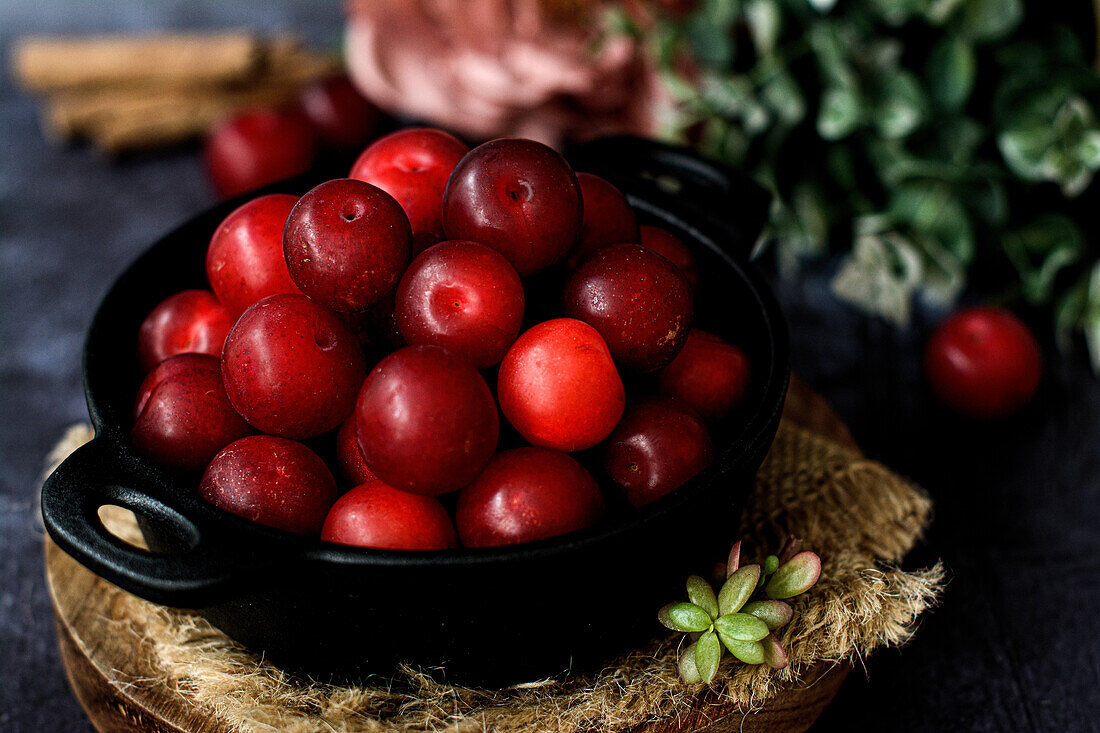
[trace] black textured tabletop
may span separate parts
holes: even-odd
[[[902,331],[856,313],[829,295],[827,263],[796,282],[776,283],[791,325],[794,369],[834,405],[866,452],[925,486],[936,500],[935,520],[926,541],[906,561],[916,567],[944,559],[951,579],[941,605],[925,617],[910,645],[863,659],[815,730],[1090,731],[1100,728],[1100,636],[1093,612],[1100,607],[1100,381],[1090,375],[1083,355],[1057,356],[1044,335],[1048,369],[1035,402],[1013,419],[986,425],[963,422],[936,406],[920,379],[920,351],[936,317],[920,313],[911,329]],[[0,88],[0,575],[0,731],[79,731],[91,729],[64,681],[43,577],[42,536],[36,493],[45,454],[67,425],[86,418],[79,376],[81,342],[92,312],[114,277],[155,238],[214,202],[193,149],[110,163],[88,149],[55,147],[41,137],[35,101],[14,88],[6,62]],[[339,42],[341,3],[282,0],[239,2],[180,0],[99,2],[92,0],[0,2],[0,50],[6,60],[13,39],[25,33],[243,27],[294,31],[321,47]]]

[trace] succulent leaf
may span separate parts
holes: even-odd
[[[784,599],[796,596],[809,590],[817,581],[820,576],[821,568],[820,558],[814,553],[809,551],[799,553],[780,567],[770,579],[765,589],[766,596],[772,599]]]
[[[747,664],[754,665],[760,664],[764,662],[764,652],[761,643],[757,641],[753,641],[747,642],[734,639],[720,633],[718,635],[720,640],[725,647],[734,657]]]
[[[759,642],[763,653],[763,661],[771,667],[775,669],[782,669],[786,667],[788,662],[786,653],[779,641],[774,635],[770,634]]]
[[[732,613],[718,617],[714,623],[715,628],[724,635],[739,641],[757,641],[767,636],[769,632],[767,624],[762,620],[754,616],[744,613]]]
[[[724,615],[738,611],[749,599],[756,588],[760,578],[760,566],[754,564],[742,567],[730,576],[720,590],[718,600],[719,614]]]
[[[658,620],[666,627],[675,631],[686,632],[705,631],[710,629],[712,622],[710,615],[703,609],[693,603],[679,602],[666,605],[658,612]]]
[[[768,626],[769,630],[774,630],[783,626],[790,621],[793,615],[793,610],[789,604],[779,600],[752,601],[742,608],[741,612],[751,615],[761,620]]]
[[[691,602],[705,611],[713,619],[719,615],[719,611],[718,602],[713,589],[709,583],[704,579],[698,576],[692,575],[687,579],[687,589],[688,597]]]
[[[682,681],[689,684],[702,682],[696,663],[695,655],[697,644],[693,643],[683,650],[678,662],[678,670]]]
[[[783,565],[801,551],[801,540],[796,537],[789,537],[778,556],[779,564]]]
[[[740,555],[741,541],[739,540],[731,547],[726,566],[726,576],[727,578],[735,573],[740,568]]]
[[[686,645],[677,661],[679,675],[685,683],[710,683],[715,679],[725,650],[744,663],[754,665],[766,663],[777,670],[789,666],[786,652],[773,631],[789,623],[793,616],[792,606],[782,600],[804,592],[815,584],[821,573],[821,559],[813,552],[801,551],[798,538],[790,538],[779,555],[768,555],[762,565],[752,564],[740,566],[740,542],[733,544],[727,563],[716,563],[715,576],[723,576],[732,569],[718,593],[714,593],[714,586],[703,577],[691,575],[686,584],[689,601],[668,604],[658,611],[658,620],[668,628],[686,634]],[[766,587],[767,600],[750,600],[758,588]]]
[[[695,644],[695,650],[694,654],[696,667],[702,682],[710,683],[714,679],[722,654],[722,647],[714,631],[703,633]]]

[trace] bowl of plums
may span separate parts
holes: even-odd
[[[408,127],[379,138],[362,152],[345,178],[299,177],[228,202],[190,220],[152,246],[117,279],[93,319],[84,350],[84,383],[95,438],[72,454],[44,484],[41,503],[47,530],[61,548],[116,586],[157,603],[194,610],[231,637],[274,663],[321,678],[360,678],[410,664],[457,683],[501,685],[582,671],[655,637],[655,612],[691,572],[708,573],[735,535],[752,482],[777,430],[789,376],[786,327],[778,305],[749,259],[770,203],[767,193],[742,176],[682,149],[636,138],[604,138],[560,153],[531,139],[497,139],[472,148],[442,130]],[[98,511],[107,504],[133,511],[149,548],[132,546],[106,529]]]

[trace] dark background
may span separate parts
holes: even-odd
[[[965,423],[936,406],[920,381],[920,347],[941,314],[921,312],[906,332],[861,315],[832,298],[827,287],[833,264],[823,263],[798,282],[776,283],[791,324],[794,369],[833,403],[867,453],[926,486],[936,500],[935,521],[927,539],[906,562],[916,568],[943,558],[952,578],[942,605],[924,617],[914,640],[902,650],[880,650],[858,667],[815,730],[1087,731],[1100,729],[1100,643],[1094,614],[1100,603],[1100,382],[1090,375],[1082,353],[1062,358],[1051,349],[1045,322],[1035,324],[1047,351],[1047,373],[1038,399],[1018,417],[991,425]],[[13,39],[25,33],[162,28],[242,27],[293,30],[320,48],[339,44],[341,4],[303,1],[247,2],[10,0],[0,4],[0,51],[5,59],[0,87],[0,600],[0,730],[90,730],[65,682],[56,651],[49,600],[44,584],[36,486],[45,454],[68,425],[86,418],[79,375],[81,339],[94,309],[114,277],[155,238],[215,202],[193,149],[109,163],[90,150],[51,146],[39,131],[35,101],[13,88],[6,61]]]

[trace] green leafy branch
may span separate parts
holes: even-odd
[[[1100,307],[1100,293],[1087,283],[1100,260],[1058,204],[1084,192],[1100,169],[1100,78],[1086,60],[1078,37],[1068,29],[1026,22],[1024,0],[700,0],[690,13],[665,16],[654,27],[629,29],[650,42],[665,87],[675,103],[665,134],[751,172],[776,194],[768,232],[784,274],[796,271],[802,258],[834,250],[845,253],[832,287],[838,296],[904,327],[916,299],[950,305],[976,269],[1015,280],[999,284],[1031,305],[1053,305],[1061,343],[1082,332],[1100,372],[1094,314]]]
[[[710,682],[715,678],[724,650],[747,665],[767,664],[777,670],[787,666],[787,654],[774,632],[788,623],[793,616],[793,608],[785,601],[809,590],[818,580],[821,570],[820,558],[812,552],[799,550],[799,540],[791,539],[780,556],[769,555],[762,564],[740,565],[740,541],[734,544],[724,569],[725,578],[717,595],[708,580],[692,575],[687,582],[688,601],[668,604],[658,611],[658,619],[666,628],[691,635],[694,640],[680,655],[678,666],[681,678],[685,683]],[[759,590],[765,598],[751,600]]]

